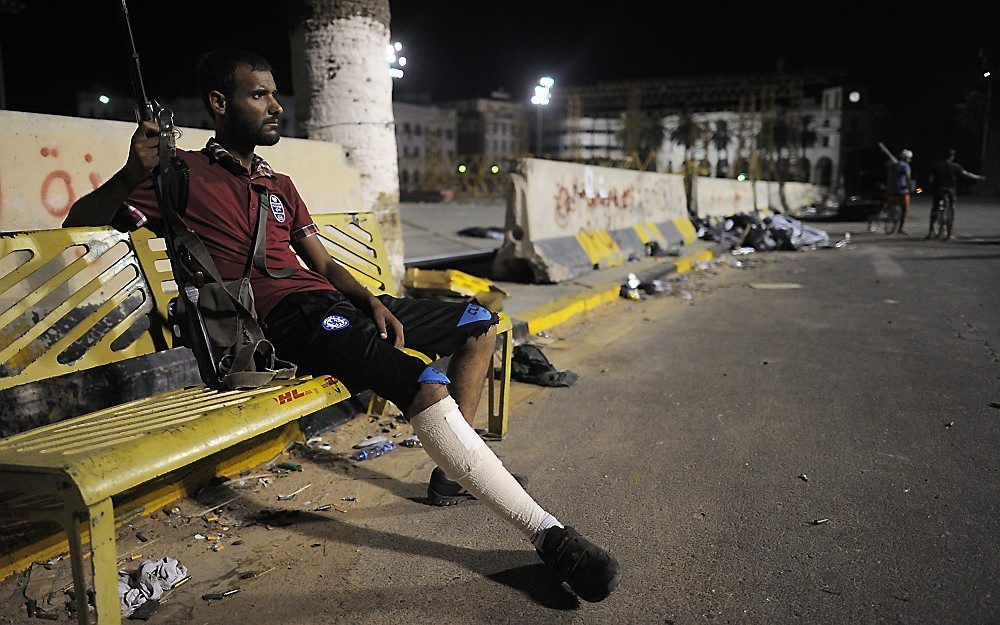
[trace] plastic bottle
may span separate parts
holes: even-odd
[[[390,452],[396,449],[396,443],[388,442],[368,446],[361,449],[354,453],[352,457],[357,461],[362,461],[378,457]]]

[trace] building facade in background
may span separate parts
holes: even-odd
[[[481,98],[453,101],[444,105],[456,112],[458,127],[458,143],[457,147],[459,155],[469,158],[477,157],[486,160],[505,160],[526,154],[528,150],[527,141],[527,110],[524,104],[511,101],[510,96],[502,91],[495,91],[490,98]]]
[[[458,128],[456,111],[436,106],[394,102],[393,107],[397,148],[400,192],[410,192],[427,188],[441,172],[449,172],[458,166]]]
[[[719,76],[609,83],[558,90],[548,111],[543,132],[544,152],[555,158],[716,177],[794,180],[815,183],[837,192],[844,187],[845,169],[849,170],[877,144],[878,109],[868,103],[862,91],[837,84],[837,80],[822,76],[777,74],[752,76]]]

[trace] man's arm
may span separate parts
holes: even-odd
[[[402,348],[404,344],[403,326],[387,308],[367,289],[356,280],[345,268],[332,258],[318,238],[314,236],[310,236],[293,243],[293,248],[311,269],[322,275],[339,291],[361,310],[369,314],[378,328],[383,339],[387,339],[391,328],[395,348]]]
[[[110,223],[123,203],[139,184],[146,180],[158,161],[158,125],[144,120],[133,135],[126,165],[97,189],[81,198],[74,203],[62,225],[64,227],[87,226],[104,226]]]
[[[960,166],[958,166],[960,174],[964,177],[975,180],[981,181],[986,179],[985,176],[977,175],[972,173],[965,170]]]

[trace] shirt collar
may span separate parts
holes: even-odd
[[[213,137],[209,139],[203,151],[213,160],[218,162],[231,172],[238,175],[248,173],[245,167]],[[258,155],[254,154],[251,163],[249,174],[252,180],[259,177],[276,178],[275,174],[268,162]]]

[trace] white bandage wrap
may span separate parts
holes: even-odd
[[[465,420],[453,398],[448,396],[414,416],[411,420],[415,434],[419,437],[424,449],[450,479],[457,481],[472,494],[521,531],[531,541],[547,519],[554,519],[531,498],[505,468],[502,463]]]

